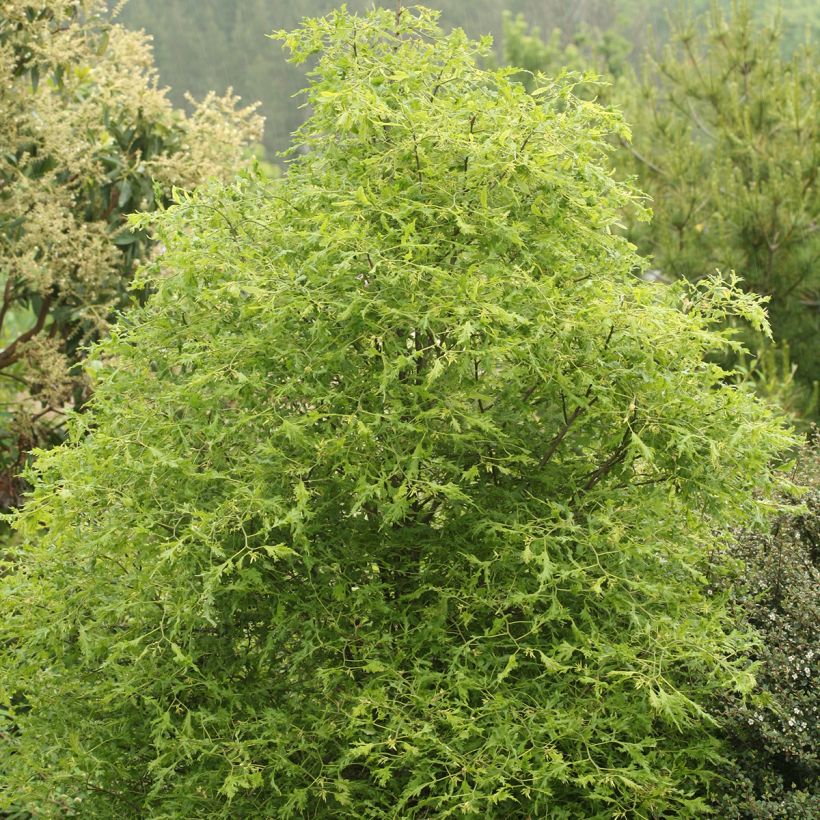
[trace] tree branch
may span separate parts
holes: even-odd
[[[9,308],[12,302],[13,282],[11,275],[9,275],[4,288],[2,307],[0,307],[0,328],[1,330]]]
[[[632,436],[632,426],[637,416],[637,411],[633,410],[632,418],[628,423],[621,440],[609,457],[587,476],[587,480],[582,491],[588,491],[595,487],[610,471],[625,458]]]
[[[585,405],[579,404],[566,419],[565,423],[551,441],[546,451],[539,462],[539,469],[544,467],[551,460],[561,443],[579,416],[597,401],[597,397],[595,397]],[[585,398],[588,398],[592,389],[592,385],[590,385],[585,394]]]
[[[620,145],[631,153],[637,160],[652,170],[660,177],[663,179],[667,179],[668,175],[658,166],[641,154],[633,147],[631,143],[623,138],[619,138]]]
[[[34,326],[19,336],[0,353],[0,369],[4,368],[18,360],[17,348],[28,341],[40,332],[44,326],[47,318],[49,309],[51,305],[52,298],[49,294],[43,300]]]

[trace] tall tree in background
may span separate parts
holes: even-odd
[[[807,393],[820,377],[820,192],[817,176],[820,165],[820,63],[816,45],[804,44],[785,57],[780,27],[757,18],[747,4],[736,4],[727,16],[715,6],[710,14],[695,18],[675,18],[669,44],[659,53],[649,52],[640,80],[631,71],[611,33],[593,32],[563,48],[557,34],[545,42],[537,30],[529,31],[522,20],[508,20],[505,30],[505,59],[514,62],[525,56],[529,70],[556,74],[563,66],[600,72],[611,85],[588,90],[618,105],[635,128],[634,144],[620,140],[612,162],[623,176],[634,175],[650,197],[654,215],[651,223],[628,219],[628,234],[667,279],[684,278],[694,282],[713,273],[715,269],[738,271],[748,289],[768,298],[771,322],[777,342],[790,345],[798,379]]]
[[[105,21],[101,3],[88,0],[7,0],[0,11],[0,132],[0,286],[0,507],[14,506],[18,499],[17,475],[32,446],[46,446],[60,437],[64,410],[85,400],[87,383],[73,366],[82,356],[82,348],[104,329],[113,312],[127,304],[133,267],[152,247],[149,234],[124,229],[125,216],[132,211],[152,209],[168,199],[172,186],[191,187],[210,177],[229,178],[241,164],[250,142],[259,139],[262,124],[251,108],[239,108],[237,97],[208,95],[187,115],[173,108],[160,88],[146,38]]]

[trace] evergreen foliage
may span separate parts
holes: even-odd
[[[746,3],[736,3],[727,16],[714,9],[710,16],[678,25],[662,55],[650,57],[639,92],[622,104],[637,136],[633,151],[624,150],[622,164],[637,174],[638,183],[652,198],[654,217],[651,229],[634,224],[631,236],[665,274],[697,280],[717,269],[738,271],[748,289],[769,298],[768,312],[776,341],[788,343],[799,381],[808,386],[820,379],[820,186],[817,179],[820,166],[820,61],[816,43],[799,48],[790,59],[783,56],[780,28],[757,23]]]
[[[538,73],[555,76],[567,69],[580,72],[588,72],[592,75],[604,75],[613,81],[628,71],[632,45],[614,29],[602,31],[588,28],[577,31],[567,43],[567,34],[557,27],[553,28],[548,38],[544,39],[539,26],[531,26],[523,15],[513,15],[508,12],[503,16],[502,50],[503,64],[523,69],[519,78],[530,91],[535,86]],[[599,81],[584,96],[598,97],[603,89]]]
[[[642,261],[612,227],[636,194],[605,171],[606,136],[628,133],[617,115],[575,97],[570,81],[542,84],[529,95],[508,70],[485,71],[475,64],[489,46],[440,32],[430,11],[337,13],[282,36],[297,61],[319,57],[308,96],[312,114],[296,137],[297,157],[281,183],[249,177],[229,188],[211,185],[154,218],[167,251],[151,275],[156,294],[96,350],[93,411],[73,419],[70,444],[41,455],[30,475],[34,488],[0,578],[0,689],[7,742],[0,753],[0,809],[14,802],[39,817],[496,817],[701,816],[721,748],[704,705],[726,690],[750,688],[745,638],[733,631],[701,572],[718,526],[759,521],[776,478],[767,465],[792,442],[777,420],[706,357],[735,344],[724,320],[734,312],[766,329],[762,307],[726,280],[666,288],[641,279]]]
[[[718,817],[758,820],[812,820],[820,815],[820,693],[816,684],[820,670],[820,455],[816,446],[806,447],[799,460],[798,480],[807,488],[801,508],[780,516],[768,535],[745,533],[730,549],[731,557],[741,562],[743,572],[736,578],[731,599],[739,620],[753,624],[761,639],[753,654],[759,665],[756,697],[749,699],[728,695],[721,699],[722,720],[733,753],[722,773],[726,778],[717,807]]]
[[[149,233],[124,229],[127,213],[150,209],[169,200],[172,186],[190,187],[210,177],[231,178],[262,128],[252,108],[238,108],[236,97],[208,95],[189,115],[173,109],[161,89],[145,37],[108,23],[98,2],[74,0],[6,0],[0,12],[0,143],[0,270],[0,507],[14,506],[20,498],[17,477],[32,446],[46,446],[60,439],[67,406],[79,406],[87,397],[88,383],[75,368],[85,345],[102,331],[115,310],[127,305],[134,264],[149,253],[152,243]]]

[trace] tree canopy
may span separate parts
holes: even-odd
[[[153,38],[162,81],[171,85],[174,103],[184,105],[183,89],[199,94],[232,86],[247,100],[260,100],[266,121],[265,144],[271,153],[288,148],[291,133],[305,118],[291,97],[304,85],[304,70],[288,65],[266,36],[272,28],[295,27],[303,17],[324,15],[340,3],[331,0],[183,0],[129,0],[121,9],[121,19],[128,28],[144,28]],[[561,0],[439,0],[429,4],[440,10],[442,27],[462,26],[470,35],[493,34],[499,55],[503,45],[503,13],[521,14],[548,35],[557,30],[561,44],[602,33],[609,39],[627,41],[634,60],[640,60],[650,41],[650,32],[665,41],[669,20],[683,7],[698,12],[709,10],[710,0],[576,0],[571,3]],[[753,5],[759,19],[769,19],[781,7],[786,43],[790,49],[802,42],[807,31],[820,32],[820,0],[754,0]],[[394,8],[396,0],[347,0],[349,10],[362,12],[373,5]],[[721,7],[727,7],[732,0],[718,0]]]
[[[30,474],[33,490],[0,578],[0,692],[8,741],[0,754],[0,807],[14,804],[38,815],[190,817],[522,817],[701,816],[720,745],[705,706],[715,693],[752,686],[744,646],[699,570],[721,527],[764,518],[766,491],[778,480],[769,465],[792,441],[766,407],[727,380],[710,355],[735,343],[723,320],[735,312],[765,331],[763,308],[726,279],[666,288],[638,276],[645,264],[614,228],[623,208],[639,196],[606,171],[607,136],[629,134],[619,116],[575,96],[571,80],[543,83],[529,95],[509,71],[478,67],[489,45],[439,31],[434,12],[417,9],[360,16],[339,12],[280,35],[297,61],[317,59],[307,97],[312,114],[296,136],[297,153],[283,182],[247,177],[232,187],[209,186],[154,217],[131,221],[136,230],[155,224],[166,250],[150,277],[156,294],[94,352],[97,386],[91,412],[72,420],[70,444],[41,455]]]

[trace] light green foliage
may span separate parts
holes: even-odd
[[[130,302],[129,286],[135,264],[149,253],[153,244],[150,234],[125,230],[126,215],[169,202],[172,186],[190,187],[211,177],[230,179],[246,160],[248,144],[259,137],[261,121],[251,108],[240,108],[236,97],[208,95],[187,115],[173,108],[160,87],[145,37],[109,23],[99,0],[3,0],[0,17],[0,241],[0,509],[19,503],[19,474],[32,446],[46,446],[61,439],[66,407],[82,405],[89,387],[75,367],[86,345],[103,330],[114,312]]]
[[[536,84],[536,75],[540,73],[555,76],[565,69],[604,74],[611,80],[618,77],[628,70],[628,57],[632,49],[628,41],[613,29],[602,31],[591,28],[576,31],[569,43],[565,42],[565,37],[560,28],[554,28],[547,40],[543,39],[539,26],[531,27],[523,15],[514,16],[507,12],[503,19],[502,49],[503,64],[517,67],[524,70],[519,78],[530,91]],[[600,92],[600,84],[587,89],[584,96],[593,97]]]
[[[792,441],[766,409],[704,357],[733,343],[721,324],[733,309],[763,325],[762,309],[727,280],[667,288],[641,280],[642,259],[611,227],[635,194],[605,171],[606,136],[626,131],[617,115],[575,98],[568,83],[545,84],[528,95],[508,70],[488,72],[475,65],[487,46],[438,31],[433,12],[418,10],[355,17],[339,12],[282,36],[297,61],[319,56],[308,98],[313,113],[295,140],[300,148],[284,181],[247,178],[233,187],[201,190],[154,219],[167,250],[152,278],[157,294],[95,352],[99,379],[92,412],[74,420],[70,445],[42,455],[32,473],[33,495],[17,522],[22,534],[0,580],[0,690],[14,733],[0,760],[1,793],[42,817],[63,817],[69,804],[80,817],[599,817],[703,816],[706,791],[720,748],[702,704],[719,691],[751,686],[742,636],[726,630],[724,611],[698,572],[718,524],[758,521],[767,511],[757,499],[775,480],[767,465]]]

